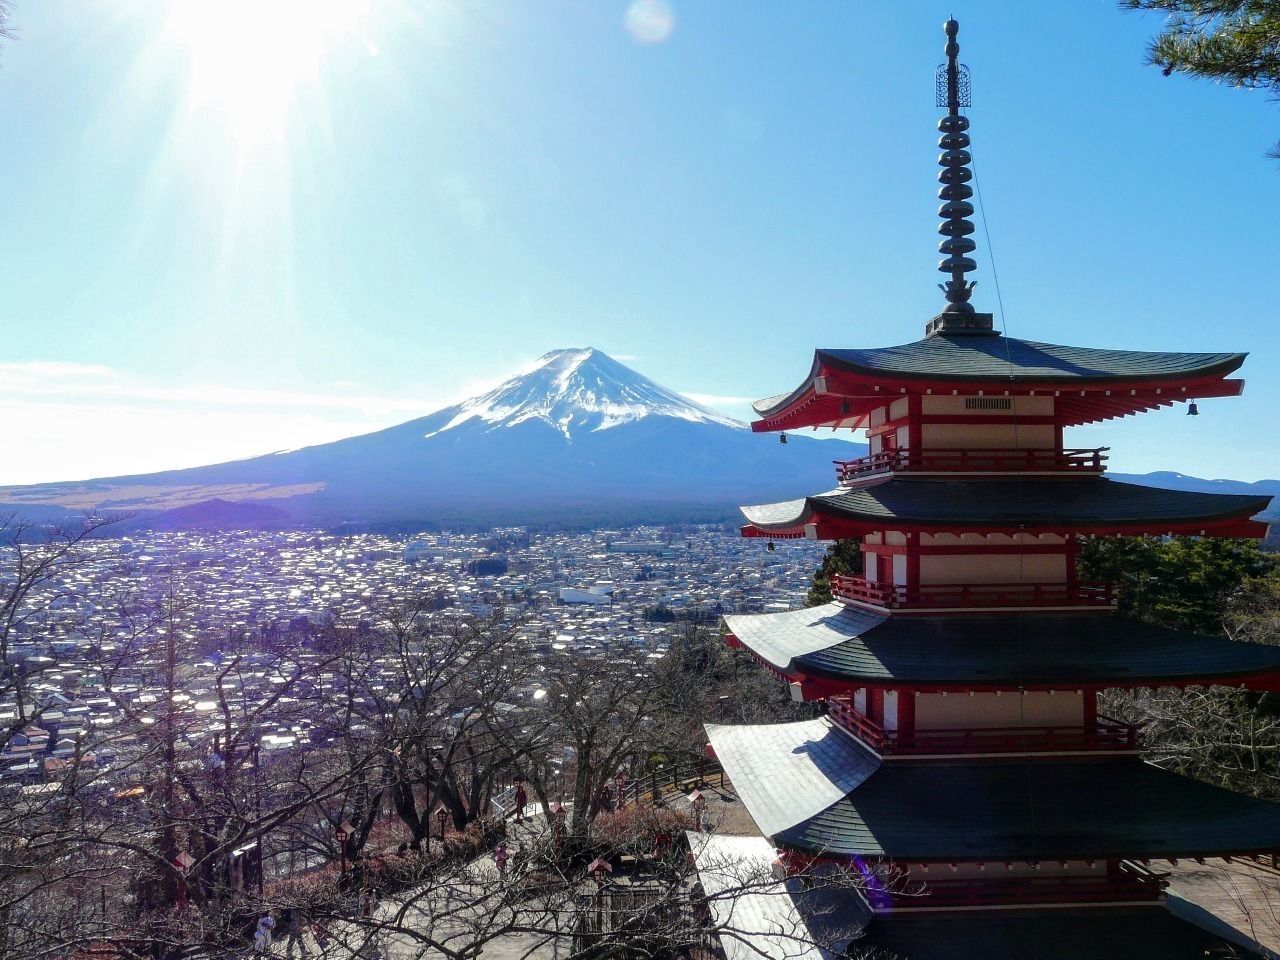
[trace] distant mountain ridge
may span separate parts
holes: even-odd
[[[161,529],[271,529],[293,525],[431,526],[540,523],[613,524],[707,519],[737,521],[737,505],[792,499],[834,487],[832,460],[862,456],[865,444],[792,435],[784,446],[775,435],[755,435],[742,423],[699,405],[590,347],[555,350],[491,390],[395,427],[330,443],[196,468],[87,481],[0,488],[0,512],[14,510],[44,522],[92,510],[135,514],[127,526]],[[1107,474],[1117,480],[1182,490],[1280,495],[1280,481],[1207,480],[1168,471],[1145,474]],[[1275,506],[1263,517],[1280,519]]]
[[[15,508],[44,516],[90,510],[135,512],[142,523],[165,510],[172,513],[159,523],[181,523],[185,513],[171,511],[213,500],[277,508],[295,524],[384,524],[529,523],[547,520],[589,523],[662,522],[685,519],[735,519],[737,504],[790,498],[834,485],[831,461],[864,454],[864,444],[795,437],[785,446],[772,436],[754,434],[743,424],[690,401],[590,347],[552,351],[492,390],[420,418],[383,430],[330,443],[208,466],[123,477],[0,489],[0,509]],[[195,512],[204,519],[250,515],[221,506]],[[280,521],[275,513],[255,517],[271,526]]]

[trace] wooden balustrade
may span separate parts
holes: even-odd
[[[1043,449],[973,449],[949,448],[918,450],[902,449],[882,452],[847,461],[835,461],[839,483],[848,484],[882,472],[995,473],[1052,472],[1057,473],[1098,474],[1104,471],[1108,447],[1095,448]]]
[[[829,717],[835,723],[881,755],[965,755],[1005,753],[1136,751],[1138,728],[1101,715],[1092,724],[921,729],[907,732],[887,730],[856,710],[848,697],[832,697],[827,700]]]
[[[1163,876],[1138,868],[1139,872],[1124,868],[1138,865],[1122,862],[1120,872],[1094,876],[1075,876],[1071,875],[998,878],[994,877],[925,879],[923,892],[917,896],[904,896],[895,900],[894,909],[935,908],[942,906],[969,906],[1051,903],[1143,902],[1161,900],[1167,882]]]
[[[838,599],[889,609],[959,609],[992,608],[1081,607],[1110,609],[1116,606],[1115,586],[1108,582],[927,584],[898,585],[884,584],[854,576],[832,575],[831,580],[832,594]]]

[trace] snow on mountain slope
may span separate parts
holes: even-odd
[[[694,403],[592,348],[555,350],[494,389],[460,403],[382,430],[333,442],[236,461],[142,475],[0,490],[0,509],[52,512],[89,509],[147,513],[219,499],[278,507],[298,524],[500,522],[527,523],[553,519],[602,523],[665,522],[693,517],[733,519],[737,504],[770,502],[830,488],[833,461],[864,454],[864,445],[796,436],[787,446]],[[226,522],[243,522],[217,503],[206,511]],[[174,523],[198,520],[184,512],[172,517]]]
[[[442,426],[424,436],[430,438],[477,420],[488,429],[498,429],[532,421],[543,421],[571,441],[576,433],[603,431],[655,415],[697,423],[713,423],[744,430],[746,425],[700,406],[628,368],[596,348],[560,349],[545,354],[531,367],[489,391],[449,409],[454,415]]]

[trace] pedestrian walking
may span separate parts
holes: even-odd
[[[268,955],[272,953],[273,933],[276,922],[270,911],[266,911],[259,919],[254,936],[254,948],[256,953],[263,955]]]
[[[515,818],[517,822],[523,822],[525,818],[525,810],[527,803],[527,793],[522,783],[516,786],[515,795],[515,808],[516,814]]]
[[[311,931],[323,956],[326,953],[331,942],[331,938],[327,929],[320,921],[316,920],[311,923]]]
[[[300,956],[305,958],[311,955],[305,939],[306,925],[301,911],[293,908],[288,908],[282,913],[281,926],[285,936],[285,955],[288,959],[293,957],[296,946]]]
[[[500,878],[505,877],[508,859],[508,852],[505,844],[500,843],[496,848],[494,854],[495,861]]]

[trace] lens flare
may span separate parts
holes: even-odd
[[[625,17],[625,26],[627,30],[636,41],[643,44],[657,44],[666,40],[673,31],[675,23],[674,14],[669,4],[663,0],[633,0],[627,10]]]

